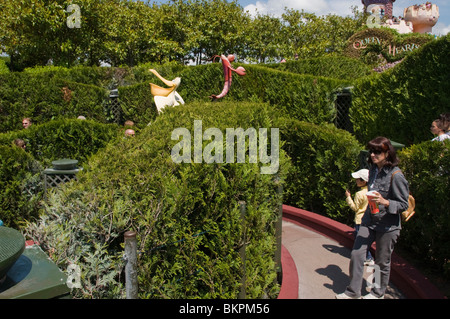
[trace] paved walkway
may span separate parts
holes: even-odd
[[[349,276],[348,272],[350,257],[350,249],[347,248],[332,240],[317,233],[301,227],[293,223],[283,220],[282,231],[282,243],[292,256],[297,268],[299,279],[299,299],[335,299],[335,295],[344,291],[349,282]],[[404,296],[391,283],[384,298],[389,299],[404,299]],[[362,294],[364,295],[370,291],[368,290]],[[371,275],[367,272],[367,276]]]

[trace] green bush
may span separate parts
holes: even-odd
[[[270,64],[266,66],[284,71],[301,74],[307,74],[317,76],[346,80],[352,80],[366,76],[372,73],[371,69],[364,63],[357,59],[340,56],[326,56],[322,57],[302,60],[294,61],[290,60],[285,63]]]
[[[247,71],[245,76],[233,75],[231,87],[227,95],[215,103],[221,103],[225,101],[234,101],[238,102],[247,101],[269,103],[287,116],[315,123],[330,122],[335,117],[334,98],[333,91],[349,83],[341,80],[279,71],[266,67],[254,65],[243,65]],[[222,90],[224,82],[222,67],[219,63],[198,66],[158,70],[163,77],[170,80],[178,76],[181,77],[181,83],[177,91],[187,104],[195,101],[208,101],[211,94],[219,94]],[[146,82],[119,88],[119,99],[126,119],[130,119],[142,126],[150,122],[158,115],[150,89],[149,82],[165,87],[154,75]],[[144,74],[139,76],[144,79]]]
[[[220,62],[194,67],[188,67],[177,64],[170,64],[162,66],[144,65],[134,68],[115,68],[77,67],[69,69],[61,67],[36,67],[20,73],[0,74],[0,132],[19,129],[23,117],[31,117],[35,123],[44,123],[52,119],[76,117],[81,115],[105,124],[110,120],[107,106],[109,90],[118,87],[120,105],[123,112],[123,118],[133,120],[139,127],[143,127],[156,118],[157,113],[149,83],[153,83],[163,86],[162,82],[147,70],[152,67],[158,70],[163,77],[170,80],[178,76],[182,78],[178,91],[186,102],[207,101],[211,95],[221,93],[224,84],[223,71]],[[276,107],[287,116],[315,123],[330,122],[335,116],[333,91],[350,83],[342,80],[275,70],[269,67],[253,65],[245,65],[248,74],[241,77],[234,73],[230,92],[223,100],[266,102]],[[331,69],[332,62],[327,62]]]
[[[21,122],[23,117],[30,117],[36,123],[41,124],[56,118],[74,118],[82,114],[87,118],[96,120],[103,123],[107,122],[104,102],[107,95],[107,91],[97,86],[72,82],[54,77],[50,77],[45,73],[29,74],[31,73],[20,73],[0,74],[0,132],[4,132],[21,128]]]
[[[275,70],[267,67],[255,65],[242,65],[246,70],[246,76],[233,75],[231,87],[228,93],[222,100],[227,101],[251,101],[268,103],[289,117],[316,123],[330,122],[335,116],[333,91],[338,88],[344,86],[349,83],[341,80],[309,75],[297,74]],[[178,91],[186,102],[198,100],[206,101],[211,94],[219,94],[222,90],[224,82],[222,67],[218,62],[206,65],[186,68],[183,72],[177,75],[181,77],[181,84]],[[235,68],[240,64],[234,64]]]
[[[412,219],[404,224],[399,244],[414,260],[448,281],[450,277],[450,235],[448,231],[450,227],[450,211],[449,207],[450,199],[449,189],[450,185],[450,140],[444,143],[427,141],[402,150],[399,154],[401,161],[400,166],[409,182],[411,191],[416,201],[416,213]]]
[[[15,228],[23,226],[24,222],[32,219],[37,216],[37,211],[39,207],[39,200],[41,199],[42,189],[39,185],[41,167],[34,160],[32,156],[27,153],[22,149],[10,143],[8,146],[0,145],[0,219],[4,222],[6,226]]]
[[[350,174],[358,168],[358,156],[362,147],[350,133],[336,128],[332,125],[317,125],[292,119],[281,118],[275,123],[280,129],[282,138],[285,142],[284,149],[291,159],[292,167],[286,179],[286,185],[284,191],[284,203],[326,216],[347,224],[350,224],[354,217],[345,201],[345,190],[351,188],[353,184]]]
[[[105,88],[114,81],[114,78],[118,77],[119,68],[79,66],[68,68],[60,66],[34,66],[36,67],[24,69],[23,73],[30,77],[37,76],[47,78],[45,79],[56,78],[63,79],[67,81],[96,86]],[[124,72],[120,72],[121,75]]]
[[[154,101],[153,97],[151,94],[149,83],[142,83],[123,87],[119,87],[119,98],[120,104],[123,114],[123,120],[131,120],[139,127],[145,127],[149,123],[155,119],[158,113]]]
[[[356,137],[361,141],[366,142],[377,136],[386,136],[395,141],[408,145],[419,143],[432,138],[429,128],[432,121],[438,117],[440,113],[448,111],[450,84],[447,77],[450,72],[450,63],[447,53],[450,49],[450,34],[425,45],[405,58],[405,60],[394,68],[383,73],[370,76],[356,81],[353,92],[353,103],[350,109],[350,114]]]
[[[8,73],[10,72],[5,60],[6,59],[0,58],[0,74]]]
[[[0,190],[0,205],[3,217],[0,218],[11,226],[22,227],[22,223],[26,220],[30,221],[37,216],[44,189],[43,182],[43,168],[52,167],[51,162],[58,159],[67,158],[77,159],[80,167],[84,165],[90,155],[94,154],[113,140],[117,139],[119,130],[115,124],[101,124],[88,120],[59,120],[51,121],[41,125],[32,125],[29,129],[0,134],[0,146],[2,151],[1,162],[1,173],[2,186]],[[26,143],[26,151],[12,144],[15,139],[23,139]]]
[[[38,125],[33,124],[30,128],[12,132],[0,134],[0,145],[9,145],[17,138],[23,139],[26,143],[26,151],[28,152],[43,165],[48,166],[54,160],[65,158],[70,158],[78,160],[80,164],[84,164],[89,156],[96,153],[99,149],[103,148],[110,142],[118,137],[119,129],[117,125],[113,124],[103,124],[90,120],[66,119],[50,121],[44,124]]]
[[[119,139],[93,156],[78,177],[78,181],[49,194],[48,204],[40,220],[27,228],[28,235],[55,252],[52,256],[62,270],[70,263],[77,263],[82,269],[82,288],[73,291],[75,297],[92,298],[115,298],[123,296],[123,249],[121,245],[125,231],[131,229],[137,231],[139,255],[139,298],[237,298],[240,290],[240,280],[243,275],[239,249],[244,242],[242,235],[246,229],[246,291],[249,298],[276,297],[279,287],[276,283],[276,266],[274,260],[276,246],[275,225],[278,220],[281,201],[278,185],[283,181],[288,164],[284,153],[280,151],[280,168],[277,175],[264,175],[260,173],[260,163],[189,163],[175,164],[171,158],[171,148],[179,142],[170,138],[174,128],[185,128],[193,132],[193,120],[202,120],[203,131],[211,127],[219,128],[223,132],[228,128],[273,128],[274,111],[265,105],[246,103],[204,103],[200,102],[168,109],[134,138]],[[240,219],[240,201],[246,201],[245,222]],[[204,140],[203,147],[209,145],[210,141]]]
[[[143,64],[133,67],[109,67],[87,66],[76,66],[69,68],[58,66],[38,66],[31,68],[27,68],[22,72],[32,76],[44,76],[48,79],[55,77],[71,82],[97,86],[102,88],[109,89],[141,83],[147,81],[155,80],[155,76],[147,70],[151,68],[156,69],[162,74],[166,75],[169,80],[173,75],[183,70],[186,67],[176,62],[172,62],[162,65],[151,63]]]

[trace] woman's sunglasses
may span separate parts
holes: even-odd
[[[369,154],[373,154],[378,155],[382,153],[382,151],[380,150],[369,150]]]

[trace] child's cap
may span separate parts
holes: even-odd
[[[368,180],[369,170],[367,169],[362,169],[358,171],[351,174],[353,178],[358,179],[356,178],[360,178],[367,182]]]

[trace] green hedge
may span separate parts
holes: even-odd
[[[247,71],[245,76],[233,75],[231,87],[227,95],[215,103],[222,103],[222,101],[248,101],[269,103],[287,116],[315,123],[330,122],[335,117],[334,96],[332,92],[341,87],[348,85],[348,81],[280,71],[267,67],[255,65],[243,65]],[[164,78],[171,79],[176,76],[181,77],[181,83],[177,91],[187,103],[195,101],[208,101],[210,95],[221,93],[223,86],[223,73],[221,64],[217,63],[185,68],[177,74],[168,75],[161,73]],[[149,83],[152,82],[156,84],[163,85],[154,75],[153,80],[128,87],[123,87],[119,89],[122,108],[130,119],[139,122],[146,123],[156,116],[156,108],[153,101],[153,97],[150,92]],[[240,65],[235,63],[234,67]]]
[[[350,225],[354,216],[345,201],[345,190],[355,188],[350,174],[358,168],[358,157],[362,147],[350,133],[336,128],[332,125],[317,125],[292,119],[281,118],[276,120],[276,125],[280,127],[282,138],[285,142],[284,149],[291,159],[293,168],[289,171],[284,192],[284,203],[326,216]]]
[[[88,157],[107,145],[110,142],[118,137],[119,133],[119,127],[114,124],[103,124],[90,120],[66,119],[60,119],[47,122],[41,125],[35,124],[27,129],[0,134],[0,145],[10,145],[17,138],[23,139],[27,143],[26,151],[30,154],[43,165],[50,165],[53,160],[64,158],[70,158],[77,159],[81,165],[85,163]]]
[[[26,68],[22,73],[32,77],[43,77],[48,79],[53,78],[58,78],[73,82],[84,84],[97,86],[106,88],[121,69],[117,68],[101,67],[76,66],[69,68],[58,66],[38,66],[31,68]],[[122,71],[119,73],[126,73]]]
[[[175,164],[171,158],[171,149],[178,141],[170,139],[174,128],[186,128],[192,133],[193,120],[202,120],[203,128],[217,127],[224,132],[226,128],[273,128],[274,111],[265,105],[250,103],[205,103],[202,102],[168,109],[134,138],[120,139],[92,157],[79,177],[79,181],[49,195],[48,205],[40,220],[27,228],[28,235],[41,243],[45,249],[54,249],[53,258],[62,270],[71,262],[80,265],[82,271],[81,289],[72,290],[76,297],[91,298],[115,298],[123,296],[123,233],[131,228],[138,233],[139,265],[139,298],[237,298],[241,288],[242,262],[239,256],[239,249],[243,243],[244,226],[247,235],[246,290],[248,298],[276,298],[279,288],[276,282],[276,266],[274,260],[276,247],[275,226],[279,218],[281,199],[278,189],[288,166],[284,153],[280,152],[280,169],[277,175],[260,175],[260,164],[192,163]],[[244,223],[240,218],[240,201],[246,201],[246,215]],[[210,141],[204,141],[203,146],[209,145]]]
[[[364,63],[359,59],[340,56],[326,56],[322,57],[295,61],[290,60],[285,63],[269,64],[267,66],[278,70],[301,74],[307,74],[311,75],[346,80],[352,80],[372,74],[371,68]]]
[[[120,106],[123,113],[122,115],[124,120],[131,120],[139,127],[145,127],[149,123],[155,119],[158,114],[154,100],[151,94],[149,82],[147,83],[141,83],[123,87],[119,87],[119,96]]]
[[[18,73],[0,74],[0,132],[4,132],[21,128],[22,118],[29,117],[36,123],[41,124],[53,119],[60,118],[75,118],[80,115],[90,119],[94,119],[100,122],[106,123],[105,102],[107,95],[107,91],[97,86],[67,81],[56,77],[50,77],[45,73],[30,74],[26,73]],[[65,95],[64,88],[69,89]]]
[[[367,77],[356,81],[353,92],[353,102],[350,113],[355,133],[359,141],[367,141],[377,136],[386,136],[395,141],[408,145],[429,140],[433,137],[429,130],[432,121],[438,117],[440,113],[448,111],[450,84],[448,74],[450,74],[450,61],[447,54],[450,49],[450,35],[430,42],[411,54],[401,63],[394,68],[383,73]]]
[[[9,69],[6,63],[6,60],[4,58],[0,58],[0,74],[2,74],[9,73]]]
[[[0,134],[0,146],[2,151],[0,173],[2,184],[0,188],[0,194],[1,220],[11,227],[21,227],[21,223],[26,220],[30,221],[37,215],[43,193],[43,177],[42,173],[44,168],[52,167],[51,162],[58,159],[67,158],[77,159],[80,167],[86,164],[88,157],[104,147],[113,140],[117,139],[119,135],[119,128],[113,124],[102,124],[88,120],[84,121],[73,119],[63,120],[51,121],[41,125],[33,125],[29,129]],[[15,139],[23,139],[26,143],[26,151],[12,144]]]
[[[401,161],[401,167],[410,185],[410,189],[416,200],[416,213],[412,219],[404,224],[399,243],[405,253],[417,263],[444,279],[450,280],[450,263],[449,259],[450,253],[450,211],[449,207],[450,199],[449,189],[450,185],[450,140],[444,143],[427,141],[402,150],[399,154]]]
[[[19,129],[23,117],[31,117],[34,122],[42,124],[52,119],[76,117],[81,115],[105,124],[110,120],[107,110],[109,89],[119,87],[119,98],[123,112],[123,118],[133,120],[138,126],[143,127],[156,118],[157,112],[150,90],[149,82],[164,86],[161,81],[147,70],[154,67],[166,79],[172,79],[180,75],[182,81],[178,91],[186,102],[192,102],[197,100],[208,101],[210,95],[221,93],[223,85],[223,73],[221,63],[215,63],[193,67],[188,67],[173,63],[162,66],[144,65],[134,68],[78,67],[69,69],[60,67],[37,67],[18,73],[0,74],[0,132]],[[243,78],[233,73],[233,81],[229,93],[223,100],[266,102],[276,107],[287,116],[315,123],[330,122],[335,117],[333,92],[337,89],[348,85],[349,81],[275,70],[269,66],[245,65],[247,73]],[[333,64],[329,61],[328,66]]]
[[[11,145],[5,146],[0,144],[0,218],[6,226],[15,228],[23,226],[25,222],[31,220],[37,216],[37,212],[39,208],[43,188],[39,186],[40,182],[40,173],[41,169],[38,163],[34,161],[33,157],[22,149],[16,146]]]
[[[245,90],[246,94],[241,97],[245,99],[257,95],[264,101],[272,105],[287,117],[318,124],[323,122],[328,123],[335,117],[334,100],[333,91],[340,87],[347,85],[347,82],[339,80],[307,75],[289,73],[258,66],[246,66],[248,69],[248,76],[242,77],[241,86],[236,85],[234,89],[238,92],[238,89]]]

